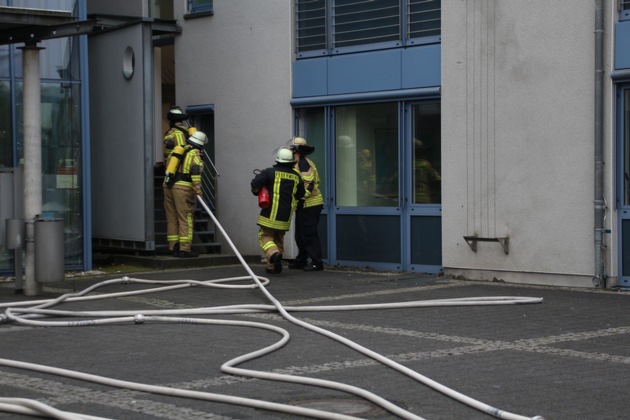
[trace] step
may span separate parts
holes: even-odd
[[[122,264],[135,265],[152,268],[160,270],[169,269],[203,267],[227,265],[240,264],[240,261],[236,255],[220,254],[202,254],[195,258],[180,258],[169,256],[146,256],[113,254],[108,257],[116,264]],[[249,264],[259,264],[262,258],[258,255],[249,255],[242,258]]]
[[[213,255],[220,254],[222,245],[221,243],[213,242],[200,242],[198,243],[193,243],[191,247],[195,252],[198,252],[203,255]],[[169,255],[168,245],[165,243],[155,243],[155,253],[159,255]]]

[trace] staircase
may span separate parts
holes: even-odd
[[[201,254],[219,254],[221,251],[221,244],[215,241],[215,226],[210,216],[201,205],[197,201],[197,207],[194,216],[194,229],[192,250]],[[155,254],[169,254],[166,235],[167,229],[166,214],[164,208],[162,182],[163,184],[165,167],[161,166],[155,168],[154,175],[154,187],[155,205],[154,209],[155,231]],[[202,152],[204,164],[204,170],[202,176],[202,184],[203,198],[209,208],[216,213],[216,204],[217,182],[218,174],[214,165],[205,152]]]

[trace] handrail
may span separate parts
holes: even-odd
[[[202,158],[204,165],[204,170],[202,173],[202,187],[203,195],[210,208],[216,213],[217,196],[218,178],[220,176],[214,163],[206,151],[202,149]]]

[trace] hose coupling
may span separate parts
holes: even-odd
[[[145,320],[145,318],[143,314],[136,314],[134,318],[134,323],[137,324],[143,324]]]
[[[122,284],[126,284],[130,283],[130,278],[127,276],[123,276],[121,280],[122,280]]]

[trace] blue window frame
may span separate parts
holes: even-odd
[[[206,14],[213,14],[213,0],[188,0],[188,14],[199,14],[201,13]]]

